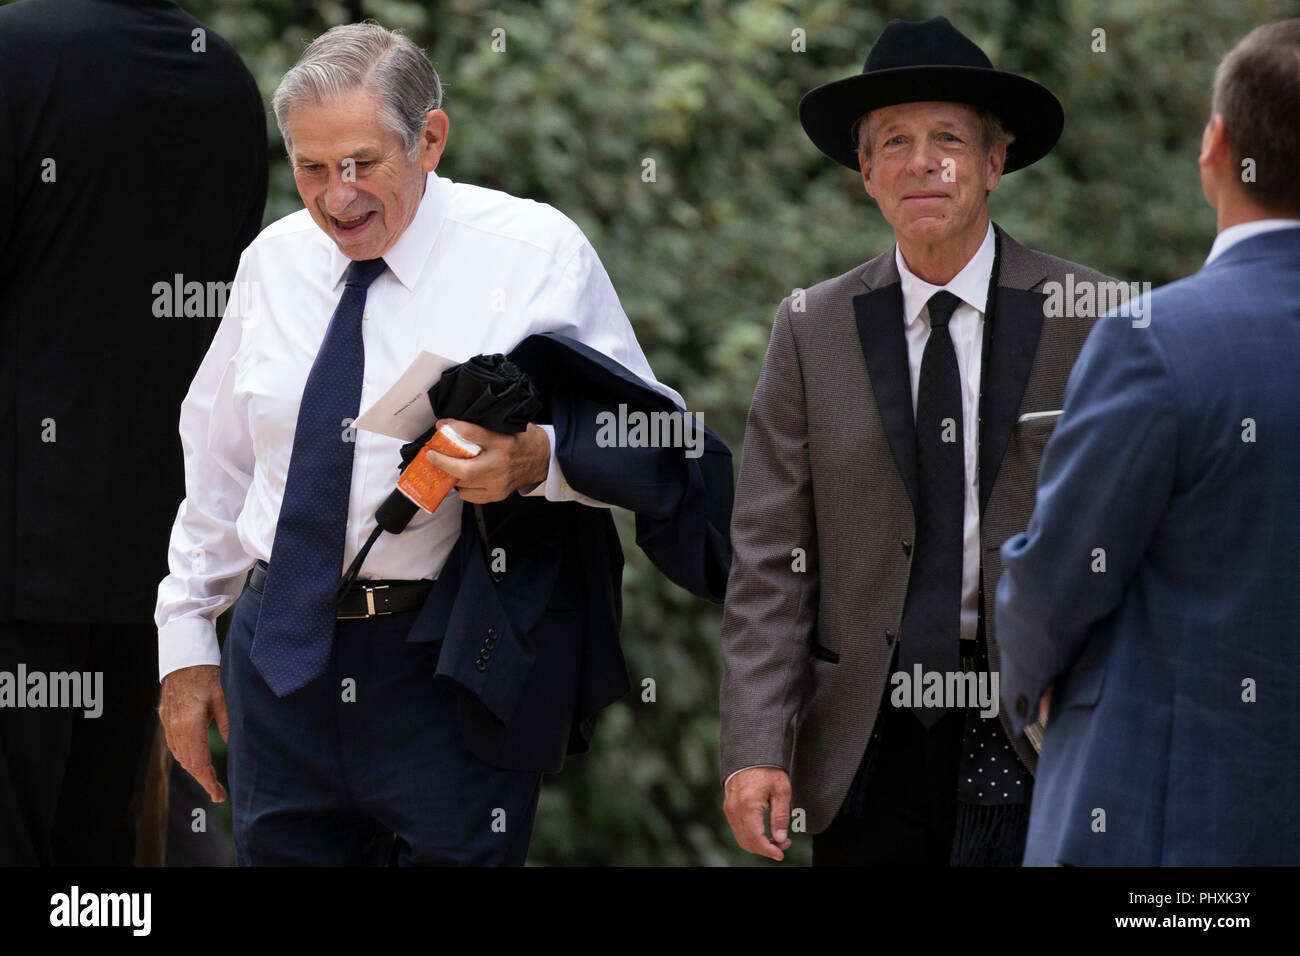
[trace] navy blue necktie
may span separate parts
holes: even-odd
[[[387,268],[383,258],[352,262],[343,292],[308,377],[299,410],[287,478],[250,657],[272,690],[282,698],[323,674],[331,654],[337,611],[328,600],[338,581],[344,561],[345,539],[355,443],[351,423],[359,413],[364,367],[362,320],[369,285]]]
[[[938,672],[946,682],[948,673],[956,670],[959,657],[965,485],[963,421],[959,367],[948,324],[961,299],[943,289],[932,296],[927,304],[931,330],[923,353],[918,384],[916,438],[919,497],[916,519],[916,546],[902,618],[899,668],[913,680],[915,664],[920,664],[923,674]],[[944,707],[913,708],[914,715],[928,728],[948,712]]]

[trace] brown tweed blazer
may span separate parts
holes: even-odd
[[[731,533],[734,550],[722,630],[721,779],[744,767],[767,764],[785,768],[792,778],[792,808],[804,809],[807,832],[819,833],[832,823],[864,754],[887,685],[888,667],[899,632],[914,539],[915,445],[900,282],[892,248],[859,268],[806,289],[802,312],[789,296],[780,303],[748,419]],[[1001,258],[993,321],[985,324],[979,448],[983,613],[992,670],[1000,666],[993,612],[1002,542],[1025,527],[1033,509],[1040,454],[1057,420],[1052,415],[1020,421],[1024,413],[1061,410],[1068,374],[1095,320],[1090,317],[1044,317],[1044,282],[1109,281],[1095,270],[1022,247],[996,225]],[[1023,735],[1012,736],[1005,713],[1001,719],[1022,759],[1035,770],[1037,753]]]

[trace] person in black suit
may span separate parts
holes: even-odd
[[[157,581],[165,573],[168,532],[184,483],[176,410],[212,338],[240,253],[258,231],[267,189],[266,114],[253,78],[229,43],[166,0],[29,0],[0,11],[0,469],[0,864],[131,864],[145,760],[156,725],[158,681],[153,613]]]

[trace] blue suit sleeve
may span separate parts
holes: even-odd
[[[530,335],[513,350],[510,357],[533,378],[546,398],[547,414],[555,433],[555,456],[569,486],[589,498],[636,513],[638,544],[665,577],[699,597],[722,603],[732,555],[729,532],[734,491],[731,450],[703,424],[702,415],[688,413],[677,401],[613,358],[584,343],[550,332]]]
[[[569,484],[583,494],[636,513],[637,543],[665,577],[697,596],[721,604],[731,563],[729,529],[734,492],[730,449],[707,428],[701,428],[694,447],[622,447],[599,441],[600,423],[618,415],[617,407],[602,400],[571,394],[552,403],[558,460]],[[647,404],[627,403],[629,412],[661,410],[663,399],[647,389]]]
[[[636,519],[637,543],[664,575],[693,594],[719,604],[723,602],[732,558],[729,528],[733,503],[733,479],[730,450],[713,433],[706,430],[704,452],[700,458],[687,461],[682,494],[675,513],[662,517],[649,513],[638,513]]]
[[[1138,568],[1173,488],[1178,448],[1178,418],[1167,367],[1152,326],[1136,327],[1124,317],[1107,316],[1096,324],[1070,376],[1063,413],[1042,457],[1035,510],[1025,531],[1009,539],[1002,547],[1004,570],[996,593],[997,634],[1002,658],[1001,691],[1015,732],[1037,717],[1039,699],[1082,653],[1095,626],[1117,609]]]

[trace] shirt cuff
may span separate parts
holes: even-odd
[[[200,665],[211,665],[220,666],[220,653],[215,626],[205,618],[191,618],[172,621],[158,630],[158,668],[160,681],[173,671],[186,667]]]
[[[521,488],[518,493],[526,497],[536,497],[543,496],[550,501],[567,501],[576,500],[581,497],[578,492],[574,491],[566,482],[557,458],[554,426],[549,424],[539,424],[538,427],[546,434],[549,447],[549,465],[546,479],[526,491]]]
[[[732,778],[743,771],[760,767],[771,767],[777,769],[785,769],[778,765],[752,765],[752,766],[741,768],[729,775],[724,782],[724,791]]]

